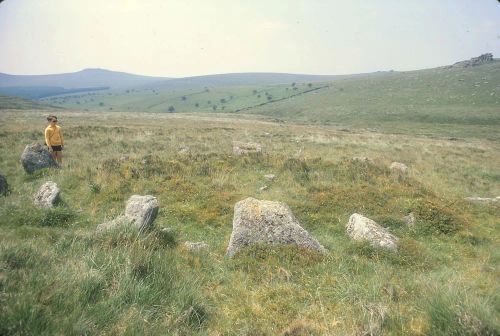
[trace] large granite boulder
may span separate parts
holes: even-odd
[[[111,221],[100,224],[96,227],[98,231],[104,231],[120,226],[125,225],[134,227],[140,231],[148,229],[151,227],[158,214],[159,205],[156,197],[149,195],[142,196],[140,195],[132,195],[128,200],[126,205],[125,214],[116,218]]]
[[[2,196],[6,196],[9,190],[9,189],[6,177],[0,174],[0,195]]]
[[[247,143],[235,141],[233,143],[233,154],[237,155],[241,155],[254,153],[258,154],[262,153],[262,147],[260,144],[256,143]]]
[[[53,208],[60,200],[60,190],[55,182],[51,181],[47,181],[46,183],[42,185],[37,193],[34,198],[34,204],[39,207],[44,208]]]
[[[398,238],[390,233],[386,228],[384,228],[371,219],[355,213],[349,219],[346,229],[347,233],[352,239],[360,241],[368,241],[372,246],[386,248],[390,250],[397,251],[397,246]]]
[[[46,168],[58,167],[58,165],[51,155],[46,147],[38,143],[34,143],[26,146],[21,156],[21,162],[23,167],[26,172],[31,174],[36,171],[41,169]]]
[[[244,247],[255,244],[268,244],[272,245],[291,244],[317,251],[321,253],[326,253],[326,249],[302,227],[292,213],[288,205],[280,202],[275,202],[248,198],[236,203],[234,208],[233,229],[227,250],[227,256],[232,257]]]

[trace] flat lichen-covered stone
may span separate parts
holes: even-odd
[[[42,185],[37,193],[34,198],[34,204],[39,207],[46,208],[53,208],[57,204],[60,199],[60,190],[55,182],[49,181]]]
[[[317,251],[321,253],[326,253],[326,249],[314,238],[305,230],[302,228],[290,209],[285,203],[261,200],[252,198],[248,198],[235,204],[233,222],[233,229],[227,250],[227,256],[232,257],[243,248],[250,245],[259,244],[268,244],[272,245],[287,244],[292,244],[301,247]]]

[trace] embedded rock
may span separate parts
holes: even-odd
[[[354,157],[350,160],[353,162],[360,163],[373,164],[373,160],[367,157]]]
[[[403,176],[407,175],[408,171],[408,167],[405,164],[397,162],[393,162],[390,167],[391,172],[395,174]]]
[[[145,230],[151,227],[158,213],[159,205],[157,200],[154,196],[148,195],[143,196],[139,195],[132,195],[127,202],[125,214],[118,217],[110,221],[97,225],[97,231],[100,232],[115,228],[121,226],[131,226],[141,231]]]
[[[413,212],[412,212],[403,218],[407,226],[413,226],[415,223],[416,219]]]
[[[235,141],[234,143],[233,141],[233,154],[237,155],[241,155],[253,153],[258,153],[256,154],[262,153],[262,147],[260,144],[256,143],[247,143],[239,142]]]
[[[7,195],[9,189],[6,177],[0,174],[0,195],[5,196]]]
[[[268,175],[264,175],[264,178],[269,181],[273,181],[275,178],[275,174],[266,174]]]
[[[149,195],[142,196],[140,195],[132,195],[127,202],[125,213],[125,217],[136,227],[140,230],[144,230],[150,227],[155,219],[158,213],[159,205],[156,197]]]
[[[372,220],[361,215],[354,213],[349,219],[346,229],[347,233],[352,239],[360,241],[368,241],[372,246],[386,248],[395,251],[397,250],[397,244],[398,238],[390,233],[386,228],[384,228]]]
[[[56,183],[51,181],[49,181],[42,185],[37,193],[34,198],[34,204],[39,207],[46,208],[53,208],[57,204],[60,199],[60,191]]]
[[[474,197],[466,197],[465,200],[470,201],[468,202],[483,204],[488,204],[493,203],[500,202],[500,196],[493,198]]]
[[[184,243],[184,245],[185,249],[191,252],[195,252],[203,250],[208,249],[209,245],[203,242],[190,242],[188,241]]]
[[[23,167],[26,172],[31,174],[36,171],[41,169],[46,168],[58,167],[58,165],[51,155],[46,147],[38,143],[34,143],[26,146],[21,156],[21,162]]]
[[[284,244],[292,244],[297,246],[314,250],[322,253],[326,253],[326,249],[302,227],[292,213],[289,207],[285,203],[268,201],[248,198],[235,204],[233,222],[233,229],[227,250],[227,256],[232,257],[243,248],[250,245],[259,244],[279,245]]]

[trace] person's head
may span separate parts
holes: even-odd
[[[55,125],[57,122],[57,117],[54,115],[49,115],[47,118],[48,123],[52,125]]]

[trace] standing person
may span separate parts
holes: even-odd
[[[49,151],[54,159],[60,166],[62,163],[62,152],[64,144],[62,134],[61,127],[57,125],[57,117],[53,115],[47,116],[48,125],[45,130],[45,142],[48,147]]]

